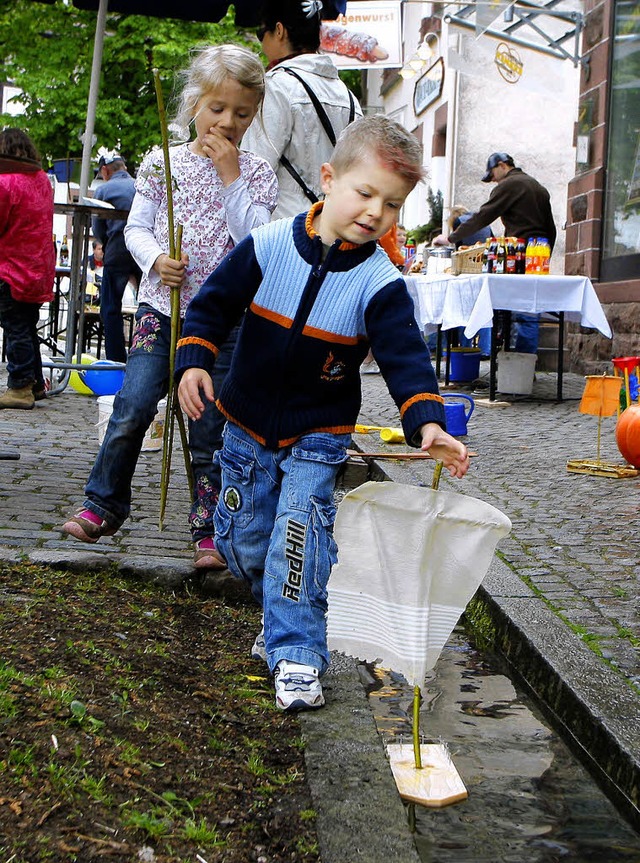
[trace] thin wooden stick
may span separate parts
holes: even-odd
[[[181,327],[180,314],[180,286],[170,288],[171,326],[167,404],[163,434],[163,444],[160,493],[159,528],[163,530],[169,483],[174,430],[174,420],[177,415],[191,496],[193,493],[191,468],[186,441],[186,433],[180,408],[175,399],[174,378],[176,349]],[[171,259],[180,261],[182,253],[182,242],[183,226],[179,224],[174,230],[173,183],[171,171],[168,129],[159,70],[154,68],[153,73],[157,100],[163,150],[167,206],[169,253]]]
[[[380,452],[361,452],[357,450],[347,449],[347,455],[351,457],[373,458],[384,459],[430,459],[434,458],[429,453],[423,452],[400,453]],[[479,456],[477,452],[470,452],[467,454],[471,457]]]
[[[419,685],[414,685],[413,710],[413,738],[414,760],[416,769],[421,769],[422,767],[420,744],[420,735],[419,731],[421,691]]]

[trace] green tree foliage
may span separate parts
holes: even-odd
[[[415,227],[407,232],[409,238],[417,244],[430,241],[433,235],[442,231],[443,206],[443,198],[442,193],[438,190],[434,193],[429,186],[427,193],[427,198],[430,214],[430,218],[428,223]]]
[[[51,4],[20,0],[0,0],[0,57],[3,80],[23,91],[19,99],[26,113],[16,116],[0,113],[0,124],[21,127],[30,135],[46,160],[82,155],[81,136],[85,127],[97,13],[79,10],[58,0]],[[133,169],[145,153],[161,141],[152,71],[153,67],[160,69],[165,97],[170,113],[172,97],[178,93],[177,72],[187,66],[193,49],[199,46],[232,42],[250,47],[258,54],[260,46],[251,33],[237,30],[232,10],[218,24],[211,24],[108,13],[103,50],[102,71],[96,113],[94,155],[99,147],[119,148]]]

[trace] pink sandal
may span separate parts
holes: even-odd
[[[81,541],[89,543],[95,543],[103,536],[111,536],[115,534],[117,529],[109,526],[99,515],[88,509],[84,509],[79,511],[68,519],[62,527],[62,531]]]

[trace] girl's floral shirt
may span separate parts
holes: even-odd
[[[211,159],[191,153],[186,143],[170,149],[170,156],[173,192],[174,228],[181,224],[183,228],[182,249],[189,257],[185,281],[181,289],[181,315],[185,312],[187,305],[211,273],[235,244],[229,229],[229,222],[236,226],[234,233],[236,242],[240,240],[238,225],[243,233],[267,220],[277,203],[278,187],[274,172],[266,161],[249,152],[239,152],[240,177],[228,187],[224,187]],[[156,207],[152,234],[164,253],[169,253],[168,214],[163,150],[153,150],[142,162],[136,181],[136,192]],[[138,302],[147,303],[163,314],[170,315],[170,288],[162,284],[156,272],[144,269],[138,292]]]

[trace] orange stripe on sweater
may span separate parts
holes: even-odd
[[[220,350],[212,343],[200,338],[194,337],[181,338],[177,343],[177,348],[189,345],[198,345],[206,348],[212,352],[217,356]]]
[[[413,405],[421,401],[427,401],[432,400],[444,404],[444,398],[439,395],[428,393],[424,393],[415,396],[405,402],[400,409],[401,418],[407,410]]]
[[[339,344],[354,345],[365,340],[366,336],[347,336],[306,325],[303,329],[303,335],[319,339],[320,340]]]
[[[254,302],[251,302],[250,309],[255,315],[271,321],[287,329],[291,328],[293,322],[291,318],[279,314],[259,305]]]

